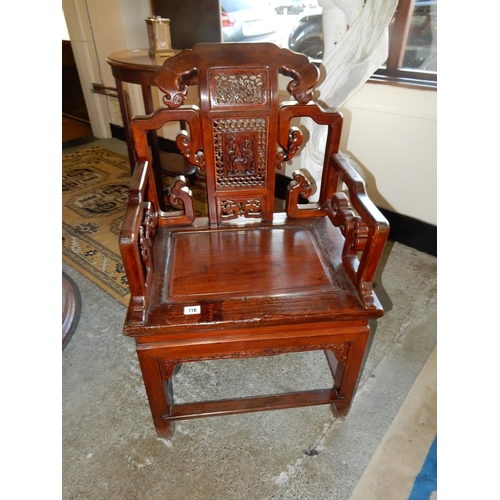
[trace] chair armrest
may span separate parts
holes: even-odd
[[[342,256],[344,265],[359,293],[366,309],[375,308],[372,282],[389,233],[389,223],[369,198],[366,192],[365,183],[347,159],[339,153],[330,155],[329,166],[336,171],[340,180],[348,187],[350,201],[344,193],[336,192],[329,203],[331,211],[329,215],[333,223],[340,227],[346,239],[344,245]],[[357,256],[361,251],[361,259]],[[352,208],[356,211],[357,215],[353,212]]]
[[[131,180],[128,204],[119,239],[121,253],[126,274],[128,279],[131,298],[128,314],[128,321],[133,324],[139,324],[144,322],[148,303],[149,292],[151,288],[154,265],[152,247],[158,224],[158,207],[156,203],[155,189],[151,169],[148,162],[142,161],[136,164]]]

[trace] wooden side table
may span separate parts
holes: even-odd
[[[155,73],[162,65],[166,58],[149,56],[149,49],[133,49],[112,53],[107,58],[107,62],[111,66],[117,89],[120,108],[122,114],[125,136],[127,144],[131,170],[133,171],[135,164],[135,156],[130,127],[131,113],[124,93],[123,82],[140,85],[146,114],[155,112],[151,88],[155,86]],[[153,166],[162,165],[156,132],[149,132],[148,137],[152,156]],[[154,168],[155,180],[158,191],[158,199],[163,200],[163,189],[162,168]],[[187,168],[183,171],[175,172],[177,174],[192,175],[196,169],[186,161],[183,165]],[[182,51],[173,49],[176,54]],[[167,173],[173,174],[167,167]]]

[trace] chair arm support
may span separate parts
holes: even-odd
[[[149,291],[151,288],[154,265],[152,247],[158,224],[158,207],[155,201],[157,197],[148,195],[155,189],[151,169],[148,162],[141,161],[137,163],[132,176],[128,204],[119,239],[123,262],[128,279],[131,296],[129,311],[129,321],[134,324],[144,323],[148,302]]]
[[[363,180],[345,157],[338,153],[330,155],[329,168],[335,169],[341,181],[347,186],[351,205],[358,215],[352,211],[346,196],[342,193],[336,192],[329,203],[330,218],[334,224],[340,227],[346,239],[343,250],[343,262],[349,275],[359,292],[365,308],[375,308],[372,283],[379,261],[389,233],[389,223],[369,198],[366,192],[365,184]],[[358,252],[361,252],[361,259],[358,258]]]
[[[194,137],[190,138],[186,131],[182,130],[177,136],[177,146],[185,158],[192,164],[197,165],[200,170],[204,170],[204,156],[198,149],[202,147],[198,139],[201,135],[199,117],[194,106],[186,107],[179,109],[160,109],[147,116],[136,116],[131,122],[131,129],[138,161],[151,164],[150,148],[147,138],[147,132],[158,130],[170,121],[184,121],[189,124],[190,130],[194,133]],[[177,176],[168,190],[168,200],[174,206],[182,204],[184,212],[180,215],[173,215],[168,212],[158,212],[159,225],[189,225],[195,220],[195,209],[191,191],[187,188],[185,176]],[[151,196],[150,200],[155,200],[155,205],[159,207],[155,191],[149,190]],[[148,180],[154,188],[154,179],[151,175]]]
[[[136,150],[137,158],[141,160],[147,159],[149,155],[149,145],[146,139],[146,132],[158,130],[166,124],[170,122],[183,122],[190,132],[182,130],[177,134],[176,143],[178,149],[188,162],[196,166],[202,171],[205,169],[205,160],[202,151],[201,137],[202,137],[200,117],[196,106],[184,106],[180,109],[174,109],[162,108],[149,115],[143,116],[135,116],[131,123],[131,130]]]

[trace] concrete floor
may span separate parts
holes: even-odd
[[[421,370],[436,346],[436,258],[391,241],[386,247],[375,289],[387,314],[373,325],[373,340],[351,411],[345,420],[335,420],[326,406],[199,419],[177,423],[175,435],[169,440],[158,439],[154,430],[135,352],[134,340],[122,336],[125,307],[63,262],[63,269],[79,286],[83,306],[78,328],[63,353],[63,499],[149,500],[162,499],[349,499],[395,418]],[[245,395],[311,387],[323,387],[328,374],[323,353],[299,353],[253,360],[227,360],[186,364],[174,378],[177,394],[181,400],[236,394]],[[393,497],[405,500],[409,497],[395,488]]]

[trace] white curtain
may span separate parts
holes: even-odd
[[[388,26],[393,16],[398,0],[318,0],[323,10],[324,51],[322,72],[325,76],[318,88],[319,92],[318,100],[330,108],[340,108],[353,95],[386,60],[388,55]],[[321,173],[323,165],[324,145],[326,141],[326,130],[309,119],[304,119],[303,124],[310,132],[311,140],[307,141],[301,153],[299,166],[307,170],[316,183],[310,200],[316,202],[320,191]]]

